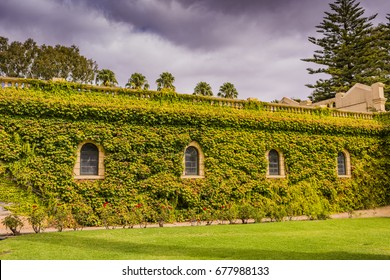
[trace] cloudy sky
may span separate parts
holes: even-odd
[[[59,44],[69,46],[73,44],[79,46],[81,54],[96,61],[100,69],[107,68],[115,72],[120,86],[124,86],[132,73],[139,72],[146,76],[152,89],[156,89],[155,81],[162,72],[169,71],[176,77],[175,86],[179,93],[192,93],[195,86],[200,80],[210,83],[215,96],[223,82],[231,82],[236,86],[240,99],[255,97],[264,101],[269,101],[287,96],[305,99],[312,92],[304,84],[315,82],[318,77],[307,74],[306,68],[312,66],[299,59],[312,57],[315,46],[308,42],[307,36],[316,36],[315,26],[321,22],[325,11],[329,11],[329,3],[334,0],[0,0],[0,36],[7,37],[11,41],[23,41],[31,37],[39,44]],[[385,21],[385,14],[390,13],[390,0],[360,0],[361,5],[366,11],[366,16],[378,13],[376,23]]]

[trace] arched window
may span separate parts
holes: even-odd
[[[337,159],[337,175],[340,177],[347,177],[347,178],[351,177],[351,169],[350,154],[345,150],[338,152]]]
[[[99,151],[97,147],[93,144],[91,143],[87,143],[82,146],[80,153],[80,175],[98,175],[99,157]]]
[[[269,175],[280,175],[280,168],[279,153],[275,150],[271,150],[268,155],[269,165]]]
[[[266,178],[285,178],[286,176],[285,174],[284,159],[283,155],[281,151],[274,149],[272,149],[266,152],[266,154],[267,164],[268,162]]]
[[[90,141],[84,141],[78,145],[77,152],[77,157],[74,168],[74,178],[76,179],[89,180],[104,179],[105,175],[104,160],[104,150],[99,144],[93,143]]]
[[[190,146],[186,148],[185,155],[185,175],[199,175],[199,155],[198,151],[195,147],[191,146]]]
[[[204,155],[200,146],[196,141],[192,141],[185,149],[184,151],[183,164],[183,172],[181,178],[204,178]]]
[[[344,153],[339,151],[337,159],[338,175],[347,175],[346,168],[346,158]]]

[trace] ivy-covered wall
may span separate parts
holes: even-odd
[[[390,141],[387,115],[370,120],[331,117],[328,110],[315,110],[310,114],[264,112],[259,105],[245,109],[223,108],[176,100],[172,96],[155,100],[140,100],[134,97],[54,88],[49,90],[0,88],[0,161],[6,166],[8,174],[22,187],[38,193],[43,201],[57,200],[72,205],[82,205],[93,210],[98,224],[101,207],[106,203],[130,208],[141,203],[151,205],[160,203],[170,205],[185,216],[188,211],[200,211],[204,208],[219,209],[230,205],[248,203],[263,210],[270,217],[277,215],[289,216],[298,215],[318,216],[327,213],[375,207],[390,204]],[[87,139],[102,146],[104,153],[105,178],[101,180],[75,180],[73,174],[78,145]],[[196,141],[201,147],[204,154],[205,179],[182,179],[184,149],[192,141]],[[266,178],[267,165],[266,152],[276,148],[283,154],[287,177],[275,179]],[[338,178],[337,173],[337,153],[344,150],[349,151],[351,162],[351,178]]]

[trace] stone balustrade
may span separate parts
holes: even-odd
[[[217,106],[230,107],[238,109],[252,109],[254,106],[257,110],[261,110],[271,112],[285,112],[299,114],[308,114],[306,115],[318,114],[319,111],[319,107],[297,106],[283,104],[263,102],[251,99],[247,100],[225,99],[224,98],[199,96],[187,94],[177,94],[172,97],[172,99],[188,102],[206,104],[213,106]],[[158,92],[152,91],[139,91],[118,87],[109,87],[83,84],[69,83],[71,87],[80,91],[87,91],[102,92],[108,94],[123,94],[136,97],[142,99],[150,99],[162,95]],[[329,115],[334,117],[362,119],[373,119],[374,114],[370,112],[350,112],[342,111],[326,108],[321,108],[320,110],[328,110],[330,111]],[[31,87],[30,81],[37,81],[28,79],[5,77],[0,77],[0,84],[2,88],[13,87],[22,88]],[[39,81],[43,85],[49,83],[48,81]]]

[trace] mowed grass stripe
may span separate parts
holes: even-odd
[[[269,259],[273,260],[310,259],[352,259],[390,259],[390,218],[367,218],[365,219],[340,219],[321,221],[299,221],[276,223],[268,223],[241,225],[224,225],[185,227],[147,228],[83,231],[73,231],[58,233],[49,233],[25,235],[0,241],[0,259],[90,259],[94,260],[103,259],[230,259]]]

